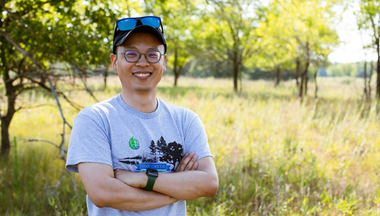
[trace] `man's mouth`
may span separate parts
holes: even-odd
[[[141,78],[145,78],[150,76],[152,74],[147,72],[145,73],[133,73],[134,76]]]

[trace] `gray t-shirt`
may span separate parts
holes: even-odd
[[[211,155],[208,144],[207,136],[199,116],[190,110],[169,104],[157,98],[158,108],[153,113],[143,113],[125,104],[120,95],[118,95],[110,99],[85,108],[75,118],[67,156],[66,167],[69,171],[78,172],[77,164],[83,162],[93,162],[111,165],[115,169],[123,169],[135,172],[144,172],[148,168],[153,168],[161,172],[172,173],[185,153],[193,151],[197,154],[199,159]],[[152,210],[136,212],[130,211],[124,211],[106,207],[102,208],[95,206],[87,196],[87,208],[90,216],[103,215],[110,215],[114,216],[123,215],[186,215],[186,202],[182,200],[167,206]]]

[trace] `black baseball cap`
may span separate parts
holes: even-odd
[[[166,53],[167,49],[167,45],[165,37],[163,33],[163,29],[161,19],[160,17],[151,16],[147,16],[145,17],[134,17],[121,19],[117,21],[116,21],[114,29],[113,48],[113,54],[116,54],[116,48],[124,43],[124,42],[129,36],[130,35],[134,33],[138,33],[142,32],[149,33],[154,35],[163,43],[164,47],[164,53]],[[132,22],[132,24],[128,24],[128,26],[130,30],[120,30],[126,27],[122,25],[124,21],[130,21]],[[152,25],[148,21],[150,20],[152,19],[158,22],[159,20],[159,26],[155,28],[156,25]],[[133,29],[130,29],[131,25],[132,25]]]

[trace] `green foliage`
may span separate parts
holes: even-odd
[[[199,45],[203,52],[203,56],[197,58],[199,59],[204,58],[221,64],[225,63],[229,64],[232,69],[230,73],[233,78],[233,88],[235,92],[238,90],[238,78],[241,77],[241,67],[246,64],[257,49],[257,44],[260,40],[262,36],[257,34],[256,30],[260,17],[258,11],[261,6],[257,4],[257,2],[248,0],[228,1],[224,1],[208,0],[204,6],[205,9],[202,18],[202,25],[200,25],[199,39],[202,41]]]
[[[359,29],[369,29],[371,32],[373,37],[378,38],[379,38],[380,34],[379,29],[378,29],[380,24],[378,22],[380,19],[379,14],[380,16],[380,5],[379,1],[375,0],[361,0],[360,3],[360,10],[356,14],[358,22]]]
[[[296,56],[297,45],[295,39],[296,35],[291,30],[287,24],[295,20],[293,17],[292,20],[283,20],[285,19],[289,19],[289,15],[286,7],[283,2],[281,3],[274,1],[268,7],[264,8],[263,13],[265,13],[265,18],[260,22],[260,26],[258,29],[259,34],[265,36],[261,42],[260,46],[262,50],[256,57],[256,66],[262,68],[271,70],[275,70],[276,67],[280,67],[284,69],[294,68],[294,59]]]
[[[0,40],[0,75],[6,88],[0,98],[8,97],[6,107],[1,107],[0,112],[3,132],[8,133],[8,125],[17,109],[16,105],[17,97],[25,91],[40,88],[50,92],[50,88],[46,80],[52,81],[56,87],[60,77],[71,78],[87,76],[87,71],[99,66],[105,68],[109,63],[109,55],[111,51],[113,35],[113,25],[118,15],[127,12],[137,12],[127,7],[132,5],[138,9],[136,3],[120,3],[123,1],[91,0],[87,1],[83,0],[73,1],[69,0],[55,1],[48,1],[10,0],[1,2],[0,7],[2,12],[0,18],[1,35]],[[8,154],[10,145],[7,136],[2,137],[2,154]],[[18,43],[26,54],[22,54],[20,50],[16,49]],[[58,89],[59,96],[65,94]],[[40,72],[40,67],[44,72]]]

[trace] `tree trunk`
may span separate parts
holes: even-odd
[[[315,89],[315,98],[318,98],[318,86],[317,79],[317,75],[319,68],[318,66],[317,69],[315,71],[314,75]]]
[[[307,81],[308,77],[307,76],[308,69],[310,62],[309,44],[307,40],[306,45],[306,63],[304,71],[301,74],[301,81],[299,87],[299,96],[301,99],[301,103],[303,100],[304,95],[306,95]]]
[[[299,85],[299,97],[301,98],[301,102],[303,100],[303,96],[306,95],[305,90],[306,92],[307,83],[306,85],[307,81],[307,72],[309,65],[309,63],[306,63],[304,71],[301,74],[301,79]]]
[[[242,70],[239,74],[240,86],[239,94],[240,93],[242,93],[242,85],[243,87],[242,78]]]
[[[8,63],[6,58],[5,51],[5,42],[4,37],[0,37],[1,38],[0,49],[1,49],[0,56],[2,64],[1,67],[3,82],[5,85],[5,93],[7,97],[7,112],[6,114],[2,116],[0,111],[1,131],[1,146],[0,155],[2,156],[6,156],[8,155],[10,150],[9,129],[10,124],[15,112],[16,90],[10,80],[9,70],[7,66]]]
[[[107,83],[108,71],[108,67],[106,64],[105,69],[103,82],[104,82],[104,89],[108,88],[107,87]]]
[[[299,85],[298,89],[299,87],[299,96],[301,99],[302,102],[303,93],[303,89],[304,77],[303,73],[301,73],[301,79]]]
[[[174,84],[175,88],[177,86],[177,82],[179,75],[177,66],[178,62],[178,49],[176,48],[175,47],[174,63],[173,74],[174,72]]]
[[[380,99],[380,49],[379,38],[376,38],[377,54],[377,80],[376,85],[377,83],[376,94],[377,98]]]
[[[174,77],[174,86],[176,87],[178,83],[177,84],[178,76],[175,72]]]
[[[308,92],[308,83],[309,79],[308,75],[308,71],[306,69],[305,80],[304,86],[305,84],[304,91],[304,95],[306,96]],[[309,65],[308,66],[309,68]]]
[[[365,59],[364,62],[364,72],[363,70],[364,78],[364,95],[366,99],[368,99],[368,95],[367,84],[367,63]]]
[[[280,68],[278,65],[276,68],[276,74],[275,78],[276,76],[275,80],[276,78],[275,85],[276,86],[278,86],[280,82]]]
[[[297,57],[296,60],[296,67],[295,76],[297,88],[299,85],[299,79],[300,65],[301,63],[299,57]]]
[[[1,117],[1,155],[6,156],[8,155],[10,150],[9,131],[9,127],[12,119],[16,111],[15,109],[16,95],[16,89],[13,87],[12,82],[9,82],[10,77],[9,76],[9,71],[4,71],[4,74],[3,79],[5,84],[7,100],[7,111],[6,115],[2,116]]]
[[[368,98],[371,99],[372,90],[371,85],[372,79],[373,69],[374,71],[373,66],[373,61],[371,61],[371,67],[368,78],[368,85],[367,83],[368,91]]]
[[[4,156],[8,156],[9,154],[10,148],[9,131],[9,127],[14,114],[13,112],[13,114],[9,112],[8,112],[7,116],[2,117],[1,120],[1,155]]]
[[[237,62],[233,62],[233,88],[234,92],[236,92],[237,94],[238,90],[238,80],[239,66]]]

